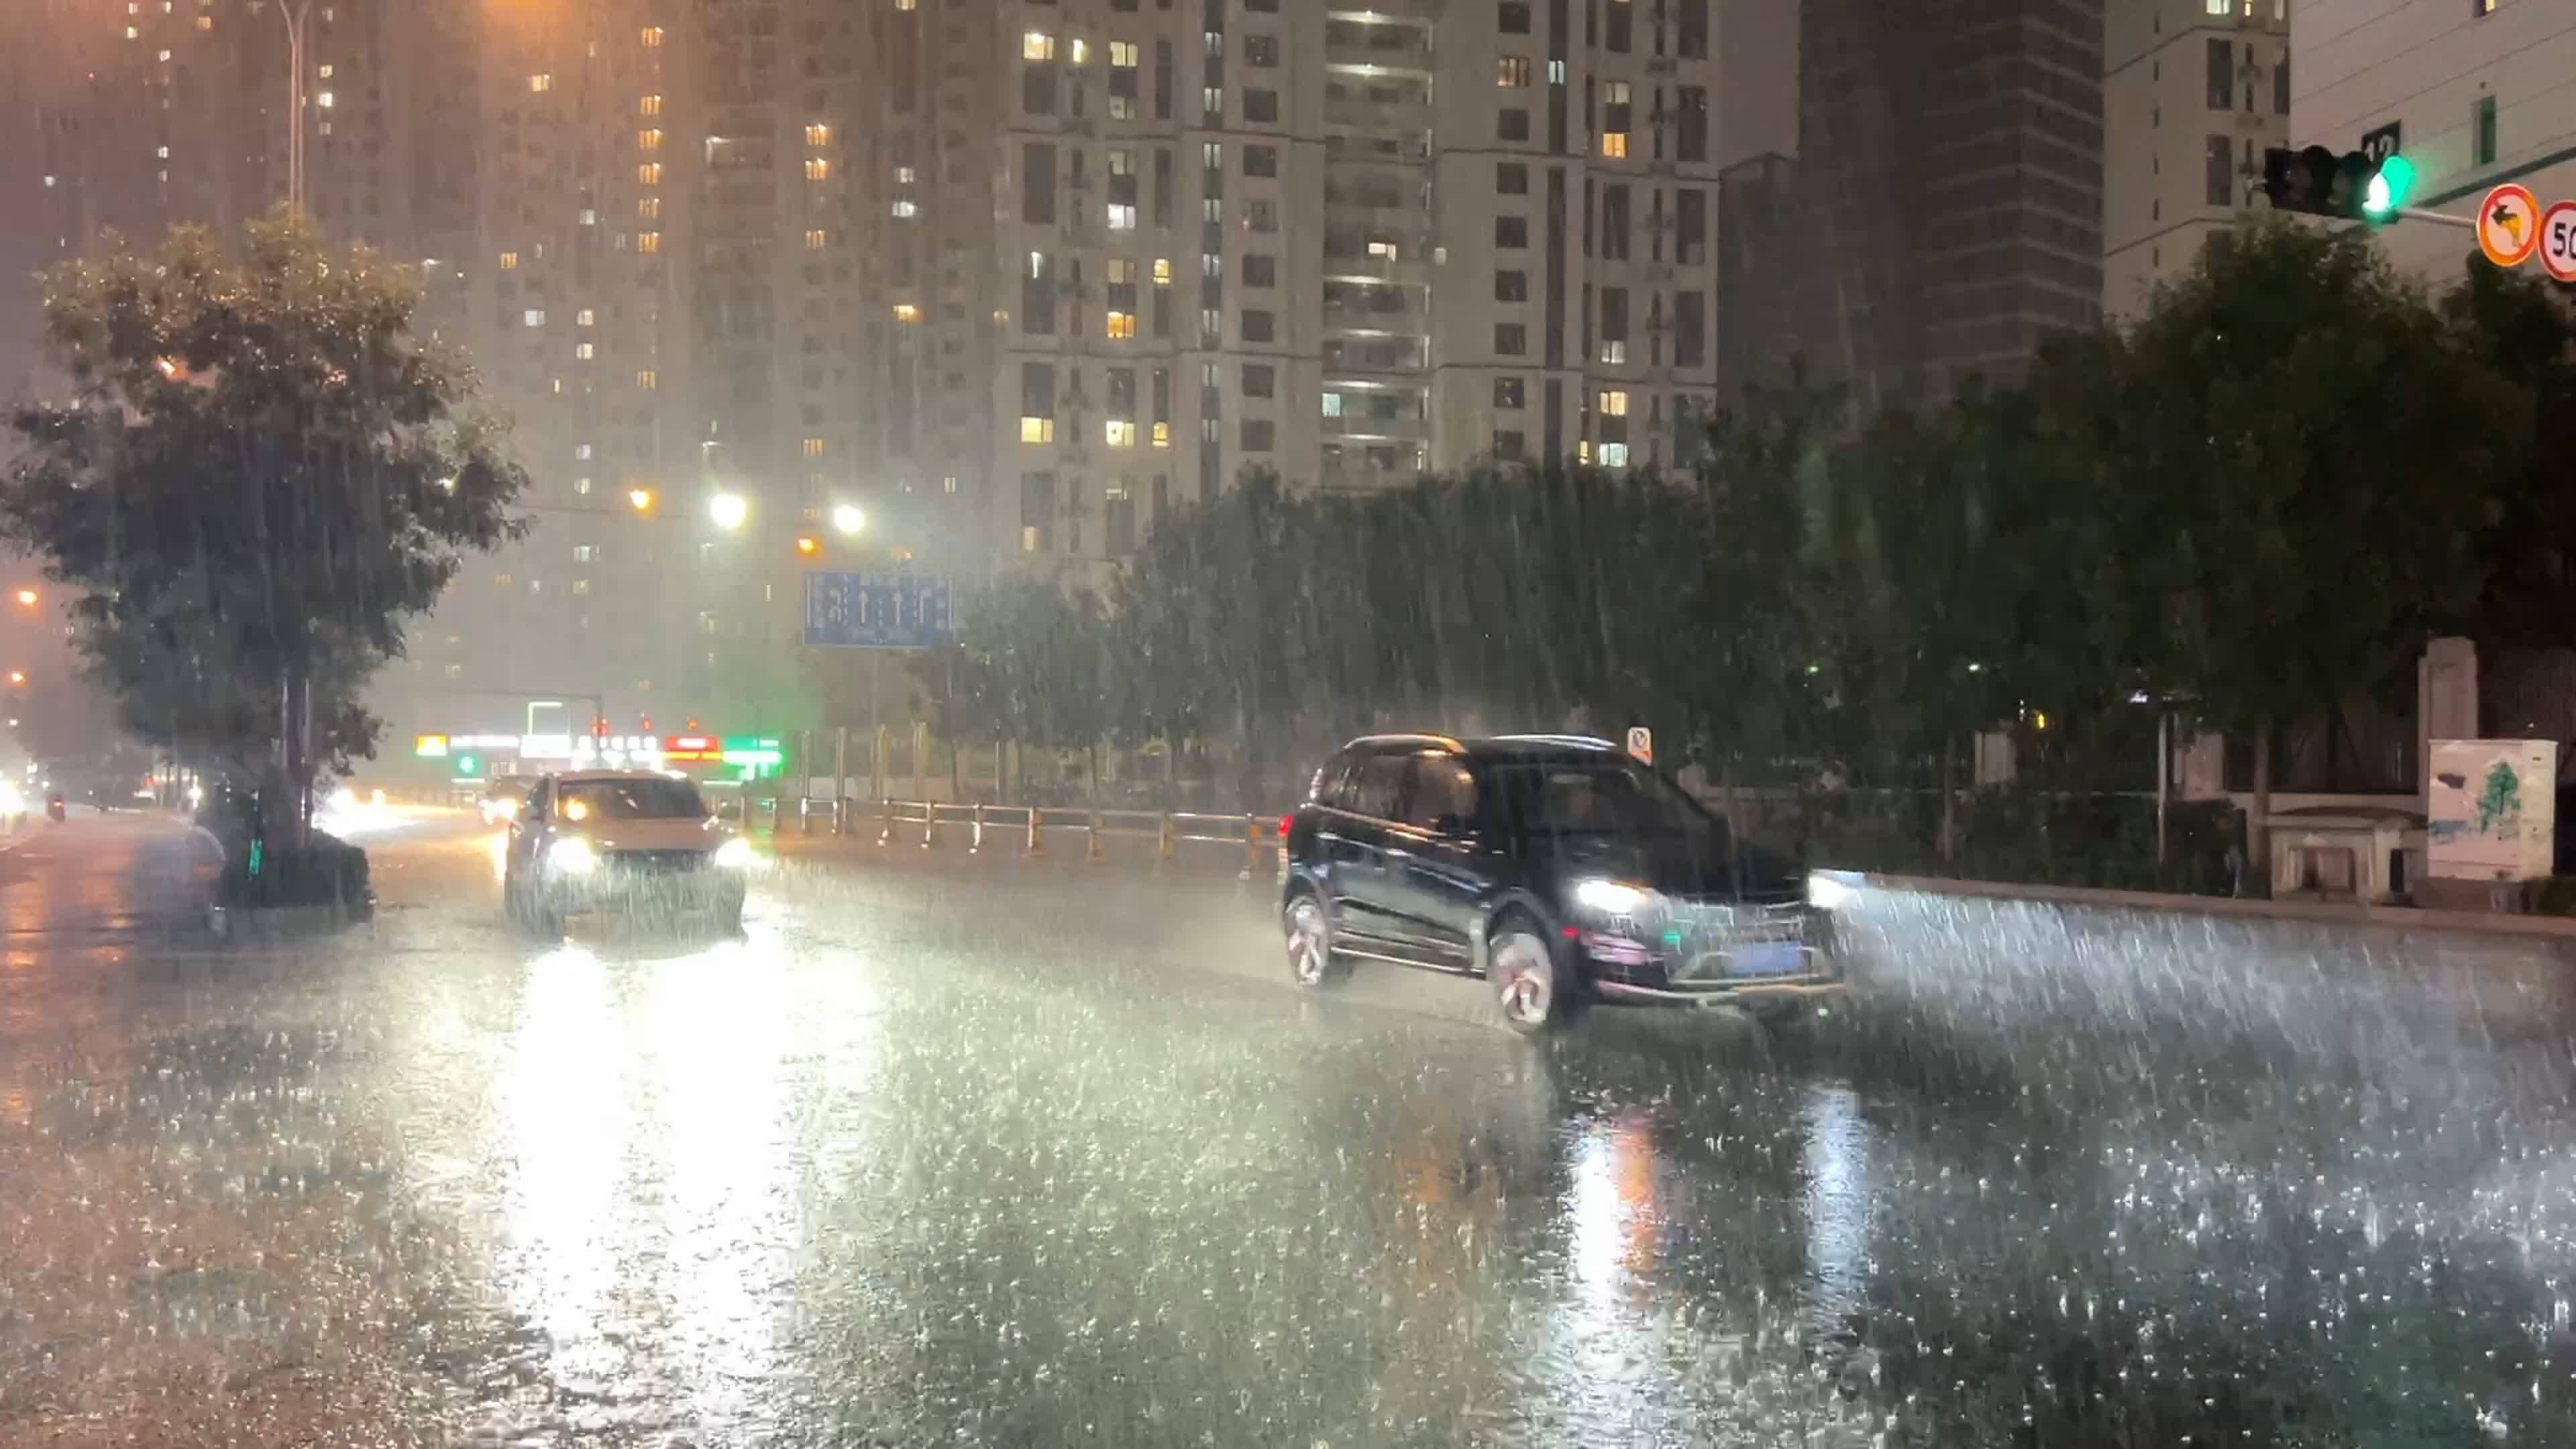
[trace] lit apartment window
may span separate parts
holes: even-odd
[[[1153,262],[1152,273],[1154,283],[1159,286],[1167,286],[1171,284],[1173,275],[1171,263],[1168,258],[1158,258]]]
[[[826,450],[826,440],[820,437],[805,437],[802,444],[803,456],[810,459],[824,457]]]
[[[588,496],[592,491],[595,481],[589,477],[578,477],[575,482],[575,491],[577,495]]]
[[[827,242],[827,231],[819,228],[809,228],[805,234],[805,246],[808,251],[819,251],[825,249]]]
[[[662,177],[662,167],[660,162],[648,162],[637,165],[637,179],[640,184],[651,186],[660,184]]]
[[[1628,154],[1628,132],[1604,132],[1600,138],[1600,154],[1605,158],[1625,158]]]
[[[638,235],[636,242],[636,249],[641,254],[658,254],[661,248],[661,235],[657,232],[645,232]]]
[[[1623,339],[1603,341],[1601,349],[1601,362],[1607,365],[1624,365],[1627,361],[1627,342]]]
[[[1138,207],[1131,204],[1110,203],[1107,208],[1107,226],[1112,231],[1134,230],[1137,224]]]
[[[1497,57],[1496,66],[1496,84],[1502,87],[1519,88],[1531,85],[1532,65],[1529,58],[1518,56]]]
[[[804,164],[805,178],[812,182],[826,181],[830,175],[830,163],[827,159],[819,157],[809,157]]]
[[[662,114],[663,98],[660,94],[645,95],[639,99],[639,115],[648,118],[657,118]]]
[[[659,149],[664,135],[658,128],[639,130],[636,139],[638,149],[649,151]]]
[[[528,309],[523,312],[523,323],[526,327],[533,328],[544,326],[546,320],[546,313],[541,309]]]
[[[636,384],[639,389],[649,391],[658,389],[658,373],[653,370],[640,370],[636,376]]]
[[[831,140],[831,128],[825,123],[809,123],[804,129],[806,145],[818,147],[829,145]]]
[[[910,198],[900,198],[892,203],[891,212],[894,217],[900,219],[912,219],[918,217],[918,204]]]
[[[1054,36],[1041,32],[1032,31],[1025,34],[1023,40],[1023,58],[1030,61],[1053,61],[1056,57],[1056,42]]]
[[[1134,42],[1118,41],[1114,40],[1109,43],[1109,55],[1110,65],[1115,68],[1136,68],[1139,63],[1139,48]]]
[[[640,35],[640,43],[645,48],[659,48],[663,42],[663,28],[656,26],[642,28]]]
[[[544,93],[551,90],[552,80],[551,75],[546,73],[531,75],[528,79],[528,87],[531,93]]]
[[[195,26],[201,32],[209,32],[213,27],[213,18],[209,15],[202,14],[196,17]]]
[[[1070,63],[1076,67],[1088,64],[1089,54],[1088,43],[1083,39],[1078,37],[1070,42]]]
[[[1629,412],[1629,393],[1624,390],[1604,390],[1599,394],[1600,411],[1604,416],[1615,417],[1626,417]]]
[[[332,109],[335,105],[335,97],[333,92],[326,90],[319,93],[316,99],[316,104],[323,109]]]
[[[895,318],[898,322],[913,323],[918,322],[921,317],[921,310],[916,304],[907,302],[895,304],[892,310]]]
[[[661,216],[661,199],[657,196],[647,196],[638,200],[638,218],[646,220],[655,220]]]
[[[1135,317],[1133,313],[1113,310],[1106,313],[1106,334],[1110,340],[1132,340],[1136,334]]]
[[[1048,444],[1053,442],[1055,419],[1050,416],[1024,416],[1020,420],[1020,440],[1025,444]]]
[[[1615,468],[1627,466],[1629,461],[1629,445],[1623,442],[1606,442],[1599,448],[1599,456],[1602,466]]]
[[[586,361],[595,359],[595,344],[588,342],[577,343],[576,353],[577,359]]]
[[[1117,448],[1131,448],[1135,446],[1138,426],[1131,420],[1114,418],[1106,420],[1104,441],[1106,446]]]
[[[1166,421],[1157,421],[1151,427],[1151,444],[1157,448],[1167,448],[1171,446],[1171,437],[1170,424]]]
[[[335,69],[333,65],[325,63],[317,67],[317,78],[328,80],[333,78]]]
[[[903,165],[895,168],[895,182],[900,185],[910,185],[915,184],[917,177],[916,168],[909,165]]]

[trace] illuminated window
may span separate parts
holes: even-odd
[[[1167,448],[1171,445],[1170,423],[1158,420],[1152,425],[1151,438],[1152,447]]]
[[[1604,416],[1617,417],[1626,417],[1629,412],[1629,393],[1624,390],[1604,390],[1599,394],[1600,411]]]
[[[1112,40],[1109,44],[1110,65],[1119,68],[1133,68],[1139,65],[1139,50],[1136,43]]]
[[[319,93],[316,99],[316,104],[324,109],[332,109],[335,105],[335,97],[333,92],[326,90]]]
[[[585,328],[595,325],[595,311],[591,309],[582,309],[577,312],[576,321],[578,326]]]
[[[590,494],[594,485],[594,480],[589,477],[580,477],[575,480],[575,491],[577,495],[586,496]]]
[[[646,48],[657,48],[662,45],[664,32],[660,26],[644,27],[640,33],[640,44]]]
[[[650,151],[658,149],[662,142],[663,134],[658,128],[639,130],[636,137],[638,149]]]
[[[1623,339],[1603,341],[1600,360],[1606,365],[1624,365],[1627,360],[1627,342]]]
[[[920,308],[915,304],[907,302],[895,304],[893,310],[894,318],[900,322],[911,323],[918,322],[921,317]]]
[[[1629,154],[1628,147],[1629,136],[1627,132],[1606,132],[1600,138],[1600,154],[1606,158],[1624,158]]]
[[[662,179],[662,167],[660,162],[648,162],[637,165],[637,180],[641,185],[659,185]]]
[[[531,93],[543,93],[551,90],[552,79],[550,74],[542,73],[531,75],[528,79],[528,87]]]
[[[805,245],[807,250],[812,251],[823,250],[827,243],[827,233],[823,228],[809,228],[805,234]]]
[[[900,185],[913,185],[916,180],[916,168],[909,165],[895,167],[895,181]]]
[[[824,457],[826,450],[826,440],[820,437],[805,437],[803,441],[803,456],[810,459]]]
[[[1626,467],[1629,461],[1629,445],[1623,442],[1606,442],[1600,446],[1599,455],[1601,464],[1606,467]]]
[[[643,96],[639,101],[639,114],[644,117],[651,118],[659,117],[662,113],[663,97],[657,94]]]
[[[209,15],[200,14],[196,19],[195,24],[197,29],[202,32],[212,31],[213,23],[213,18]]]
[[[317,77],[321,79],[331,79],[334,75],[334,66],[326,63],[317,67]]]
[[[1138,209],[1135,205],[1112,203],[1107,208],[1108,228],[1113,231],[1133,230],[1136,226]]]
[[[804,130],[806,144],[817,147],[829,145],[831,140],[831,129],[829,125],[820,123],[807,124]]]
[[[637,373],[636,378],[637,387],[642,390],[658,390],[658,373],[653,370],[642,370]]]
[[[908,197],[893,201],[890,214],[899,219],[911,219],[918,216],[918,207],[916,202]]]
[[[1056,57],[1056,42],[1054,37],[1045,33],[1032,31],[1025,34],[1023,42],[1023,58],[1030,61],[1053,61]]]
[[[1530,59],[1522,56],[1506,56],[1496,58],[1496,84],[1501,87],[1515,88],[1526,87],[1531,84],[1532,69]]]
[[[804,167],[806,180],[819,182],[828,179],[830,175],[830,163],[828,159],[817,157],[807,158]]]
[[[638,200],[638,219],[652,220],[659,219],[661,212],[661,199],[657,196],[648,196]]]
[[[527,327],[534,328],[543,326],[546,321],[546,313],[541,309],[526,309],[523,314],[523,324]]]
[[[1107,313],[1107,336],[1113,340],[1127,340],[1135,337],[1135,318],[1133,313],[1112,310]]]
[[[595,356],[595,344],[588,342],[577,343],[576,354],[578,360],[592,360]]]
[[[636,244],[637,252],[644,254],[658,254],[661,247],[661,238],[659,232],[646,232],[638,235]]]
[[[1052,444],[1056,421],[1050,416],[1024,416],[1020,420],[1020,440],[1025,444]]]
[[[1105,446],[1119,448],[1132,448],[1136,444],[1137,426],[1132,420],[1112,419],[1105,421]]]
[[[1154,261],[1152,269],[1153,279],[1156,285],[1169,286],[1172,280],[1172,267],[1169,258],[1158,258]]]

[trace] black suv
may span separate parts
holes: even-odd
[[[1324,987],[1360,958],[1487,978],[1506,1022],[1526,1034],[1556,1028],[1589,1001],[1684,1006],[1739,1005],[1762,1017],[1786,1017],[1845,987],[1828,911],[1810,903],[1805,871],[1734,836],[1727,823],[1666,778],[1602,740],[1563,736],[1515,736],[1465,742],[1435,735],[1360,738],[1328,759],[1284,832],[1281,913],[1290,968],[1300,985]]]

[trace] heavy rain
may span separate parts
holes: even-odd
[[[1908,0],[6,0],[0,16],[0,1446],[1669,1446],[1673,1449],[2412,1449],[2576,1441],[2576,625],[2576,30],[2543,1],[2068,0],[2009,17]]]

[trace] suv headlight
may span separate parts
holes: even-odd
[[[755,869],[762,863],[747,840],[737,837],[725,841],[714,853],[712,863],[716,868],[741,871]]]
[[[557,872],[567,875],[586,875],[597,866],[597,855],[588,843],[582,839],[567,837],[555,841],[548,849],[548,862]]]
[[[1810,873],[1806,885],[1806,900],[1810,907],[1830,913],[1839,911],[1851,905],[1856,898],[1857,892],[1852,886],[1830,874],[1820,871]]]
[[[1629,884],[1603,879],[1586,879],[1577,883],[1573,893],[1576,904],[1585,910],[1603,916],[1615,918],[1634,918],[1655,899],[1653,892]]]

